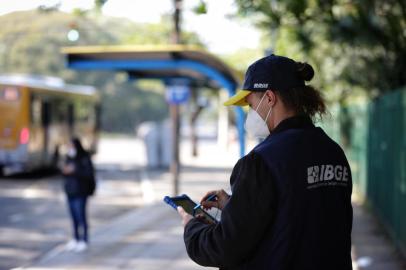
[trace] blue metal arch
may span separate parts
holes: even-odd
[[[124,71],[139,70],[186,69],[190,69],[205,75],[209,78],[218,82],[227,90],[230,96],[235,94],[237,86],[235,83],[213,68],[196,61],[190,60],[150,60],[146,59],[140,60],[109,60],[103,59],[99,60],[73,59],[69,59],[68,66],[69,68],[83,70],[87,69],[110,70],[126,70]],[[245,137],[244,124],[245,114],[241,107],[236,106],[235,111],[237,118],[237,127],[239,136],[240,150],[240,154],[242,157],[245,153]]]

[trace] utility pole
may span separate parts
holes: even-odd
[[[180,163],[179,159],[180,137],[180,129],[179,108],[179,104],[170,104],[170,113],[172,121],[172,159],[170,169],[172,174],[173,190],[173,195],[175,196],[179,194],[179,177]],[[173,17],[174,23],[173,44],[181,44],[181,20],[182,4],[182,0],[174,0],[174,13]]]
[[[181,44],[182,43],[181,38],[181,22],[182,4],[182,0],[173,0],[174,2],[174,7],[175,7],[173,19],[174,19],[174,28],[173,43],[177,44]]]

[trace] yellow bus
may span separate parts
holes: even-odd
[[[65,145],[71,136],[77,136],[81,139],[83,146],[92,153],[96,153],[100,120],[100,100],[95,88],[90,86],[71,85],[67,84],[60,78],[28,75],[0,75],[0,173],[7,175],[15,173],[26,172],[41,168],[56,166],[61,155],[66,154]]]

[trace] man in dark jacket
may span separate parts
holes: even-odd
[[[221,222],[214,224],[208,224],[187,214],[182,208],[178,209],[185,225],[184,238],[187,251],[190,257],[200,265],[219,267],[223,269],[328,270],[352,270],[351,250],[352,207],[351,202],[352,182],[349,164],[340,146],[328,137],[321,128],[314,126],[312,118],[325,113],[325,104],[319,91],[304,83],[312,79],[314,72],[310,64],[297,62],[285,57],[272,55],[261,59],[252,64],[247,71],[244,84],[244,89],[228,100],[225,105],[250,106],[245,129],[254,136],[266,138],[248,154],[239,160],[235,166],[230,179],[232,193],[231,197],[222,190],[208,192],[201,201],[205,208],[217,207],[222,210]],[[217,201],[210,202],[205,199],[212,194],[217,194]]]

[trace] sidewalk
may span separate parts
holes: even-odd
[[[64,243],[58,246],[42,257],[34,264],[20,269],[140,269],[144,270],[164,269],[168,270],[175,269],[183,270],[202,269],[212,269],[200,267],[188,258],[183,241],[183,229],[178,213],[163,202],[163,196],[172,194],[172,181],[171,174],[167,172],[151,171],[142,171],[141,176],[142,180],[140,184],[145,205],[130,212],[94,230],[90,238],[90,247],[86,252],[78,254],[64,251]],[[182,158],[183,167],[180,177],[180,193],[186,193],[193,199],[197,201],[209,190],[223,188],[229,190],[228,180],[233,164],[237,161],[238,153],[238,148],[232,149],[226,153],[217,153],[218,149],[215,144],[208,144],[201,148],[201,155],[197,158],[192,158],[188,146],[183,147]]]
[[[89,250],[80,254],[64,251],[64,246],[60,245],[40,259],[37,263],[26,269],[151,269],[183,269],[202,269],[188,258],[183,243],[183,230],[180,219],[176,211],[168,207],[162,200],[163,196],[170,194],[171,180],[169,173],[161,174],[157,172],[148,173],[149,184],[154,191],[154,199],[149,204],[128,213],[95,230],[91,237],[91,244]],[[202,173],[200,169],[186,169],[182,177],[193,176],[190,181],[183,179],[182,191],[187,189],[191,197],[197,200],[206,190],[209,186],[222,188],[222,185],[216,186],[216,184],[222,182],[227,173]],[[211,181],[201,181],[207,178],[211,175]]]
[[[152,269],[198,269],[200,268],[188,259],[183,246],[182,237],[182,229],[180,225],[179,219],[175,216],[176,212],[170,212],[166,206],[162,204],[153,204],[132,212],[112,222],[92,235],[92,240],[90,249],[84,253],[78,254],[70,252],[65,252],[62,245],[43,258],[37,264],[27,269]]]
[[[406,269],[406,261],[396,251],[393,245],[378,223],[376,218],[363,207],[357,200],[353,200],[354,218],[352,234],[352,239],[353,249],[352,247],[354,269],[363,270],[399,270]]]
[[[34,264],[24,269],[134,269],[149,270],[162,269],[169,270],[176,269],[180,270],[207,269],[197,265],[187,257],[182,238],[183,230],[180,219],[176,212],[161,201],[164,196],[171,194],[171,175],[166,172],[145,171],[141,174],[143,180],[141,184],[145,205],[118,218],[96,229],[91,236],[91,244],[89,250],[80,254],[65,251],[62,244],[46,254]],[[198,159],[192,158],[188,155],[188,148],[184,149],[182,156],[184,166],[181,175],[180,193],[187,193],[192,199],[197,200],[208,190],[221,188],[228,189],[228,181],[232,166],[236,161],[235,148],[229,154],[219,152],[214,145],[205,145],[201,155]],[[354,203],[353,258],[354,269],[381,270],[399,270],[403,269],[395,255],[390,243],[379,230],[374,219],[358,204]]]

